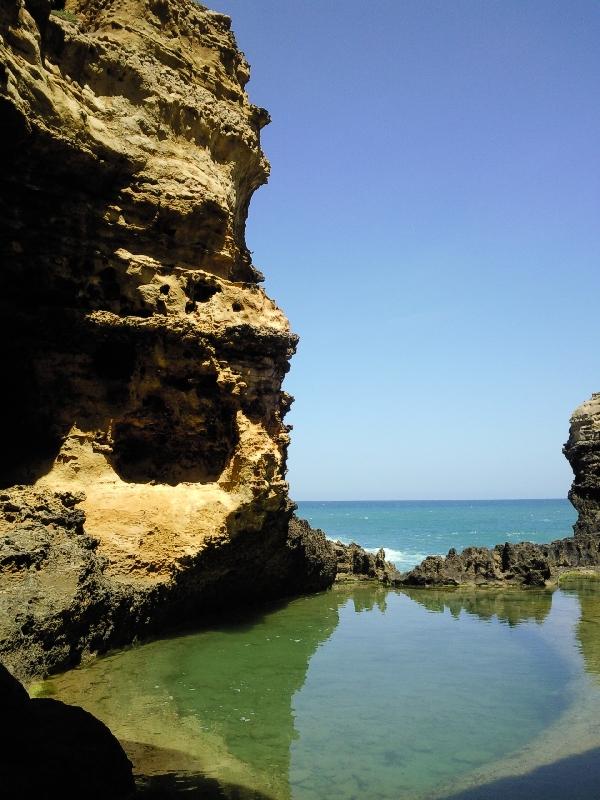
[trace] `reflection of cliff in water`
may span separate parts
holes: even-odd
[[[562,584],[561,589],[567,594],[576,596],[580,606],[580,619],[576,629],[576,633],[585,666],[586,671],[600,678],[600,583],[597,579],[573,578]]]
[[[433,612],[442,612],[446,609],[457,619],[462,611],[483,620],[495,619],[512,627],[521,623],[530,621],[543,623],[550,611],[552,603],[552,592],[548,590],[521,589],[515,590],[499,590],[470,587],[461,587],[455,589],[403,588],[402,592],[419,604]]]
[[[292,697],[304,684],[310,659],[317,648],[329,638],[338,623],[338,607],[329,596],[323,596],[322,611],[314,625],[306,625],[304,609],[292,602],[283,612],[270,615],[268,627],[261,620],[253,621],[243,628],[238,625],[212,632],[210,647],[202,647],[200,638],[190,637],[189,646],[179,648],[173,667],[189,676],[189,680],[175,689],[175,703],[180,716],[196,712],[204,727],[219,734],[230,753],[241,762],[252,765],[271,765],[276,773],[286,775],[289,770],[290,745],[295,735],[292,708]],[[249,726],[253,735],[247,735]]]
[[[251,614],[219,624],[211,630],[152,643],[121,652],[47,682],[46,689],[67,702],[81,705],[106,722],[125,746],[149,796],[171,797],[189,791],[194,782],[210,797],[252,798],[270,796],[282,800],[289,796],[288,776],[291,744],[296,735],[291,699],[303,686],[312,654],[329,638],[339,623],[338,610],[349,598],[351,591],[338,590],[311,597],[311,603],[295,602],[269,610],[265,615]],[[356,610],[365,610],[385,601],[386,590],[352,590]],[[207,784],[218,777],[219,788],[212,786],[212,795]]]
[[[353,584],[218,624],[210,630],[153,643],[116,654],[51,681],[59,698],[84,706],[107,723],[124,744],[135,765],[144,798],[199,796],[224,800],[289,800],[293,796],[327,796],[331,785],[347,785],[347,797],[358,791],[389,797],[406,783],[406,792],[462,772],[468,765],[490,763],[515,742],[526,742],[553,721],[567,702],[562,693],[570,668],[559,659],[541,689],[535,675],[544,675],[556,652],[538,629],[549,615],[554,593],[543,590],[422,589],[390,590],[375,584]],[[588,669],[600,673],[600,650],[596,640],[600,585],[587,584],[566,590],[577,596],[583,610],[578,632]],[[567,602],[573,632],[575,598]],[[434,708],[430,707],[432,686],[437,693]],[[488,719],[484,730],[477,728],[480,720]]]
[[[467,587],[454,589],[406,588],[400,590],[417,603],[434,612],[449,611],[456,619],[463,612],[485,620],[496,619],[511,626],[526,622],[543,623],[551,610],[553,591],[541,589],[498,590]],[[561,592],[577,598],[581,616],[576,628],[576,634],[586,670],[600,677],[600,581],[590,578],[572,577],[561,583]]]
[[[335,598],[337,608],[351,598],[355,613],[369,612],[377,607],[381,613],[385,613],[387,609],[387,599],[390,589],[376,583],[368,583],[366,584],[360,584],[347,588],[343,587],[337,587],[329,596]]]

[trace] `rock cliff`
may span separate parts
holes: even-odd
[[[0,0],[0,123],[5,135],[0,154],[0,337],[6,382],[0,401],[5,426],[0,471],[0,652],[13,671],[25,677],[71,666],[88,652],[100,652],[180,623],[194,622],[223,606],[328,586],[336,576],[377,578],[385,583],[502,582],[539,583],[567,564],[597,562],[600,521],[599,395],[576,411],[566,452],[576,473],[570,497],[579,512],[575,538],[544,551],[525,545],[436,559],[400,579],[380,555],[326,542],[324,535],[292,517],[285,476],[289,429],[283,421],[292,399],[281,388],[297,340],[280,308],[266,295],[245,243],[245,222],[252,193],[267,180],[269,166],[260,148],[260,131],[270,117],[251,103],[244,89],[250,70],[231,33],[229,19],[188,0],[67,0],[8,0]]]
[[[592,397],[577,408],[572,416],[569,437],[563,451],[570,463],[574,473],[574,479],[569,494],[569,498],[579,515],[574,528],[575,538],[600,533],[600,393],[594,393]]]
[[[104,649],[179,619],[192,619],[218,604],[328,585],[335,569],[322,563],[302,530],[288,533],[291,512],[285,479],[288,428],[282,420],[292,400],[281,388],[297,340],[282,312],[263,290],[243,235],[252,192],[267,180],[269,167],[260,147],[260,129],[270,120],[266,111],[251,104],[244,89],[250,70],[229,29],[230,20],[189,0],[67,0],[66,9],[52,12],[49,0],[0,0],[0,124],[5,134],[0,160],[1,336],[6,387],[1,397],[5,434],[1,460],[0,579],[2,583],[0,649],[19,673],[47,671],[73,663],[85,649]]]

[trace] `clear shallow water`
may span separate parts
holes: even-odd
[[[298,501],[298,514],[308,520],[312,526],[323,529],[328,536],[346,542],[354,541],[371,551],[384,546],[388,558],[402,570],[411,569],[427,555],[438,554],[444,555],[452,546],[459,551],[468,546],[492,546],[503,541],[517,542],[525,540],[542,543],[572,535],[572,526],[576,519],[576,513],[567,499],[545,500],[449,501]]]
[[[580,800],[597,798],[597,782],[588,790],[581,784],[576,794],[541,793],[549,763],[561,773],[550,782],[554,788],[593,773],[589,765],[571,767],[575,755],[600,745],[600,583],[580,581],[558,591],[429,590],[395,591],[372,585],[338,590],[295,600],[258,616],[239,619],[204,632],[162,640],[121,652],[46,682],[40,690],[89,709],[106,722],[126,746],[151,796],[173,796],[202,786],[202,797],[269,798],[273,800],[469,798],[576,797]]]

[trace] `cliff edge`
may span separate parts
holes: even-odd
[[[575,538],[600,534],[600,393],[594,393],[591,398],[582,404],[573,412],[568,440],[564,447],[563,451],[570,463],[574,473],[574,478],[569,494],[569,499],[579,514],[574,528]]]
[[[84,652],[104,649],[227,604],[329,585],[336,573],[330,550],[304,530],[288,530],[292,513],[285,477],[289,431],[283,420],[292,399],[281,386],[297,341],[284,314],[262,289],[243,235],[251,194],[267,180],[269,167],[260,147],[260,129],[270,120],[266,111],[251,104],[245,91],[250,69],[231,32],[229,19],[188,0],[68,0],[64,9],[52,12],[49,0],[0,0],[0,124],[6,136],[0,157],[2,270],[0,284],[3,365],[10,382],[1,397],[5,434],[0,470],[0,653],[17,674],[41,673],[74,664]]]

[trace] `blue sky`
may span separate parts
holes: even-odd
[[[286,312],[301,341],[285,386],[297,399],[287,420],[294,425],[288,475],[294,499],[405,499],[565,497],[572,474],[561,452],[572,410],[600,386],[599,354],[600,312],[600,104],[600,3],[590,0],[215,0],[209,6],[231,15],[238,42],[253,67],[248,89],[252,102],[267,107],[274,121],[263,131],[263,146],[272,164],[272,179],[253,196],[246,235],[257,266],[267,275],[266,288]]]

